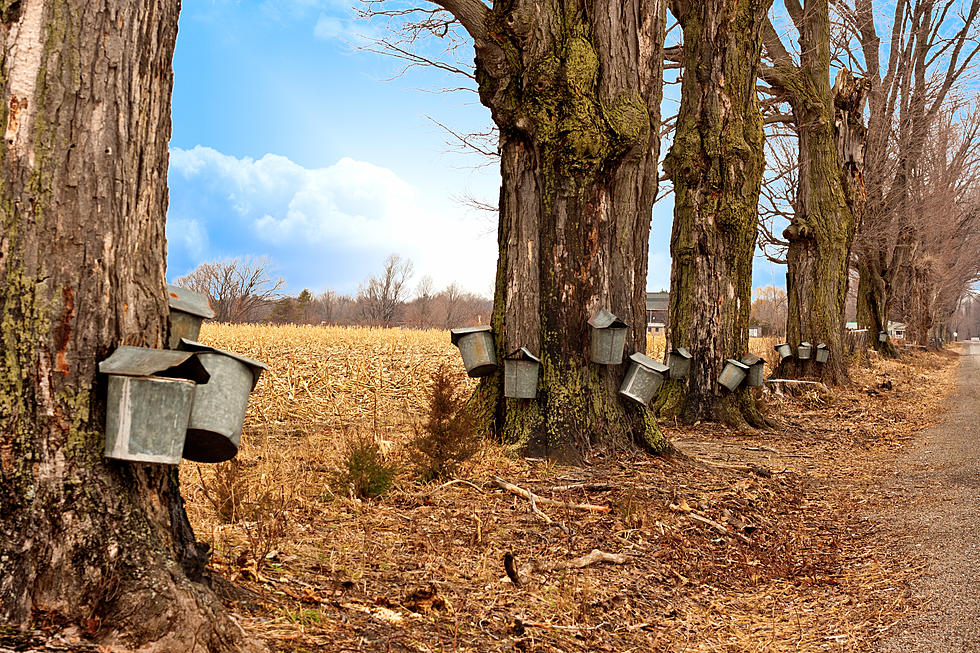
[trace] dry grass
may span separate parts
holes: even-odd
[[[421,417],[428,373],[445,361],[457,366],[461,383],[468,383],[444,332],[300,327],[236,327],[208,325],[203,341],[261,359],[270,365],[251,400],[241,452],[235,465],[182,465],[183,489],[198,536],[214,544],[213,570],[250,590],[235,608],[245,629],[280,650],[449,651],[784,651],[864,650],[910,609],[908,583],[919,561],[880,546],[883,537],[868,511],[889,454],[934,416],[951,386],[952,359],[936,354],[917,354],[914,368],[891,360],[855,369],[855,386],[828,398],[798,396],[770,406],[783,425],[768,432],[737,432],[705,426],[667,431],[692,458],[597,457],[582,469],[512,458],[490,443],[462,468],[460,482],[419,486],[404,475],[381,501],[361,501],[338,495],[330,482],[348,438],[372,435],[399,461],[413,422]],[[549,498],[611,506],[606,514],[539,505],[559,525],[547,525],[523,500],[495,489],[491,477],[500,476]],[[627,555],[627,563],[565,570],[560,564],[596,548]],[[504,576],[503,553],[512,553],[526,569],[519,589]],[[753,341],[750,348],[764,356],[774,343]],[[662,358],[662,341],[651,340],[650,354]],[[233,497],[234,509],[221,511],[221,497]],[[720,524],[717,530],[692,514]]]

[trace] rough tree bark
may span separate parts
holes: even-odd
[[[657,451],[667,446],[650,412],[616,396],[626,365],[603,367],[588,363],[590,316],[604,306],[628,323],[627,354],[645,350],[645,287],[650,223],[658,182],[659,131],[665,10],[664,0],[568,0],[558,3],[518,0],[494,2],[491,8],[476,0],[441,0],[436,3],[451,11],[475,39],[478,90],[500,132],[502,186],[500,196],[499,255],[492,322],[499,357],[523,345],[543,360],[536,400],[504,399],[501,374],[484,381],[475,397],[485,429],[519,448],[556,457],[576,457],[591,445],[640,442]]]
[[[763,123],[755,89],[762,48],[761,30],[773,0],[746,0],[736,3],[714,0],[698,3],[674,0],[670,8],[683,29],[683,80],[674,143],[663,167],[674,183],[675,203],[671,245],[672,263],[668,339],[670,347],[685,346],[693,355],[692,371],[687,382],[671,382],[659,397],[660,414],[693,420],[715,420],[735,424],[765,425],[748,388],[729,393],[716,382],[726,358],[738,357],[747,350],[751,299],[752,262],[756,243],[758,203],[764,162]]]
[[[886,331],[893,293],[892,283],[894,279],[894,275],[900,268],[890,267],[879,257],[876,263],[868,261],[874,253],[865,248],[864,256],[859,257],[857,261],[858,274],[857,301],[857,310],[856,317],[858,328],[867,329],[869,335],[868,342],[869,346],[885,356],[894,357],[898,355],[897,350],[889,338],[883,343],[878,338],[880,332]],[[875,253],[885,256],[885,252],[880,251]]]
[[[127,649],[212,651],[249,649],[240,627],[226,616],[211,591],[199,583],[208,548],[194,541],[172,467],[121,463],[103,458],[106,384],[96,376],[96,364],[121,343],[160,347],[166,342],[165,225],[172,66],[180,0],[137,2],[129,0],[3,2],[0,22],[4,138],[0,154],[0,515],[0,623],[26,630],[43,623],[55,627],[75,626],[94,641]]]
[[[806,2],[805,10],[794,0],[785,1],[800,34],[800,63],[796,65],[769,22],[763,32],[766,51],[774,64],[763,69],[760,76],[791,105],[799,142],[799,179],[793,219],[783,235],[789,243],[787,258],[787,288],[788,300],[787,339],[793,347],[804,341],[828,345],[830,357],[826,364],[817,364],[814,357],[807,361],[790,358],[776,371],[782,377],[816,377],[828,384],[843,384],[848,378],[843,346],[844,310],[847,291],[850,250],[856,227],[845,184],[859,169],[848,172],[839,151],[844,147],[836,126],[841,117],[835,109],[835,95],[830,83],[830,21],[828,1]]]

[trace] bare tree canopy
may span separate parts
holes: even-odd
[[[190,273],[176,280],[175,285],[208,295],[216,315],[214,319],[218,322],[234,323],[253,320],[256,309],[280,298],[280,292],[285,282],[282,278],[272,279],[270,262],[265,257],[238,257],[203,263]]]
[[[399,307],[407,297],[409,291],[408,284],[414,273],[414,265],[410,259],[403,259],[398,255],[393,253],[386,258],[381,275],[370,277],[361,284],[357,298],[363,316],[375,325],[390,326],[394,323]]]
[[[962,206],[961,200],[941,205],[933,203],[926,212],[927,196],[938,192],[951,200],[974,173],[975,163],[967,154],[976,149],[976,120],[966,103],[970,81],[976,93],[974,69],[980,49],[977,20],[980,2],[957,0],[899,0],[891,4],[875,0],[855,0],[836,4],[844,28],[840,40],[850,65],[863,70],[870,84],[868,133],[864,178],[868,196],[854,246],[855,263],[859,273],[857,321],[874,332],[886,330],[897,290],[923,280],[921,267],[927,241],[937,246],[936,236],[953,234],[945,226],[957,220],[954,205]],[[926,153],[930,143],[951,130],[958,130],[959,153],[944,148],[941,165],[929,171],[940,160]],[[902,320],[915,323],[927,309],[922,305]],[[890,342],[871,341],[882,353],[895,354]],[[950,241],[946,244],[955,248],[963,243]]]

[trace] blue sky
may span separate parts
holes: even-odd
[[[482,160],[451,151],[448,135],[426,116],[464,132],[489,127],[489,113],[471,93],[436,93],[424,91],[457,83],[438,71],[418,68],[396,77],[401,67],[395,60],[357,49],[363,34],[377,33],[382,26],[353,19],[350,0],[184,0],[176,48],[168,226],[168,279],[174,280],[208,259],[265,254],[293,293],[302,289],[356,292],[358,283],[378,270],[390,252],[413,259],[417,278],[430,274],[438,287],[456,280],[471,291],[490,295],[496,259],[495,216],[462,205],[457,199],[466,194],[493,204],[498,195],[499,175],[496,166],[481,166]],[[654,210],[648,290],[669,286],[669,241],[672,206],[668,196]],[[756,286],[771,284],[770,265],[757,259]],[[775,269],[777,285],[782,285],[782,273]]]

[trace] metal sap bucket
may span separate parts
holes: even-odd
[[[536,397],[537,391],[537,383],[540,365],[540,360],[531,354],[528,349],[521,347],[504,358],[504,396],[511,398],[531,399]]]
[[[792,357],[792,347],[787,343],[782,343],[775,346],[774,349],[779,356],[781,363],[787,359]]]
[[[730,391],[735,391],[748,374],[749,368],[748,366],[734,359],[727,359],[726,364],[718,380],[720,384]]]
[[[451,343],[459,348],[468,376],[473,377],[481,377],[490,375],[496,370],[497,366],[492,335],[490,326],[478,326],[451,330]]]
[[[808,342],[802,342],[798,348],[798,358],[801,360],[808,360],[812,357],[813,348],[812,344]]]
[[[640,353],[636,353],[630,356],[631,363],[629,367],[619,390],[620,394],[643,405],[648,405],[670,370],[668,366],[658,362]]]
[[[669,353],[668,358],[669,374],[669,378],[674,379],[681,379],[685,378],[689,375],[691,367],[692,356],[686,348],[682,347],[677,347]]]
[[[208,382],[195,388],[193,408],[190,417],[183,453],[184,458],[198,462],[222,462],[233,458],[237,453],[249,395],[257,382],[262,370],[268,369],[266,365],[258,361],[183,339],[180,344],[183,349],[195,351],[202,364],[212,377]]]
[[[821,364],[826,363],[829,359],[829,349],[827,345],[823,343],[817,345],[816,351],[815,358],[816,363]]]
[[[591,345],[590,358],[592,362],[605,365],[619,365],[622,361],[628,325],[606,309],[602,309],[587,322],[591,328]]]
[[[192,407],[196,382],[204,383],[209,380],[209,375],[194,353],[125,346],[121,346],[108,358],[99,364],[99,371],[108,375],[105,457],[136,462],[179,464],[184,446],[186,431]]]
[[[210,305],[208,296],[200,293],[168,284],[167,287],[170,311],[169,316],[170,327],[168,345],[169,349],[177,349],[182,338],[192,341],[198,340],[203,320],[214,318],[215,314]]]
[[[880,331],[878,337],[878,341],[883,343],[888,341],[888,335],[887,331]]]
[[[746,353],[741,357],[740,362],[748,367],[748,372],[746,376],[746,385],[753,387],[759,387],[763,386],[764,380],[764,375],[765,359],[751,353]]]

